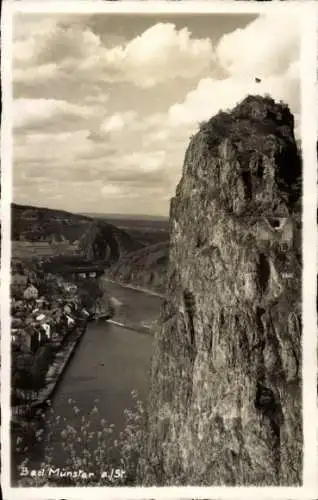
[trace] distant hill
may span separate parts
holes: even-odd
[[[164,221],[168,222],[169,218],[168,216],[147,215],[143,214],[120,214],[114,213],[110,214],[92,213],[82,213],[83,216],[87,216],[95,218],[100,218],[110,220],[126,220],[124,221],[130,220],[134,221],[138,220],[145,221]]]
[[[86,216],[74,214],[66,211],[25,205],[21,205],[12,203],[12,239],[17,240],[22,239],[28,241],[62,241],[66,240],[72,242],[79,239],[85,230],[92,221],[92,218]]]
[[[135,240],[139,242],[142,246],[153,245],[157,243],[167,241],[168,237],[169,224],[169,220],[167,217],[157,216],[138,215],[116,214],[109,214],[85,213],[83,217],[91,217],[100,220],[107,221],[107,223],[111,224],[125,231]]]
[[[12,206],[12,227],[13,257],[24,257],[23,248],[35,257],[44,251],[47,257],[51,250],[53,255],[60,254],[74,255],[79,254],[90,260],[104,261],[108,263],[115,262],[123,255],[141,248],[142,244],[125,231],[103,220],[93,218],[86,215],[74,214],[66,211],[32,206],[14,204]]]

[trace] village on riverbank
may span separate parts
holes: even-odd
[[[101,304],[104,295],[95,276],[84,277],[80,276],[75,280],[68,279],[59,274],[45,273],[40,262],[27,263],[20,261],[12,263],[11,304],[11,338],[12,350],[11,363],[12,413],[15,420],[32,413],[32,409],[47,400],[59,376],[65,362],[84,331],[87,321],[96,318],[97,308],[102,317],[112,317],[111,309],[109,304]]]

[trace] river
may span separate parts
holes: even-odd
[[[153,331],[142,328],[145,324],[153,324],[159,317],[161,298],[110,282],[105,282],[105,288],[118,306],[113,320],[126,324],[127,328],[106,322],[99,323],[95,322],[90,323],[61,379],[52,399],[52,409],[45,418],[44,443],[49,435],[54,436],[50,453],[54,467],[64,467],[66,456],[62,446],[64,440],[70,440],[69,435],[65,438],[63,431],[69,426],[75,429],[73,443],[83,435],[83,419],[92,422],[88,431],[99,430],[100,420],[104,419],[115,426],[111,439],[116,439],[125,426],[124,408],[133,409],[134,402],[130,391],[136,390],[141,401],[145,402],[147,397],[150,362],[152,353]],[[41,462],[45,463],[48,452],[47,446],[41,443],[34,448],[29,468],[39,469]],[[89,446],[99,446],[95,436]],[[93,414],[89,415],[95,406]],[[137,331],[139,324],[141,331]]]

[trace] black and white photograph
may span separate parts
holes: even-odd
[[[11,226],[10,343],[10,452],[11,488],[180,486],[229,487],[303,487],[304,445],[303,412],[303,281],[303,158],[301,128],[301,61],[302,19],[298,9],[250,11],[238,8],[228,12],[80,12],[14,12],[12,28],[12,100],[13,120]]]

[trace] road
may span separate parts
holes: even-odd
[[[136,331],[137,325],[152,324],[159,317],[161,299],[156,296],[147,294],[110,282],[106,284],[109,295],[114,298],[117,305],[116,313],[113,319],[118,322],[133,326],[133,330],[108,323],[90,323],[68,366],[52,400],[53,422],[47,425],[44,432],[46,438],[52,431],[54,437],[52,450],[53,462],[56,467],[64,465],[65,456],[61,450],[64,439],[63,432],[68,424],[76,430],[76,439],[82,435],[83,429],[82,415],[86,418],[95,406],[97,410],[90,418],[93,422],[89,431],[97,430],[102,418],[116,426],[113,435],[116,439],[125,426],[124,408],[133,408],[132,390],[138,391],[139,399],[146,402],[153,337],[152,332]],[[36,450],[36,455],[32,461],[34,468],[38,468],[40,463],[44,458],[44,450],[42,445]]]

